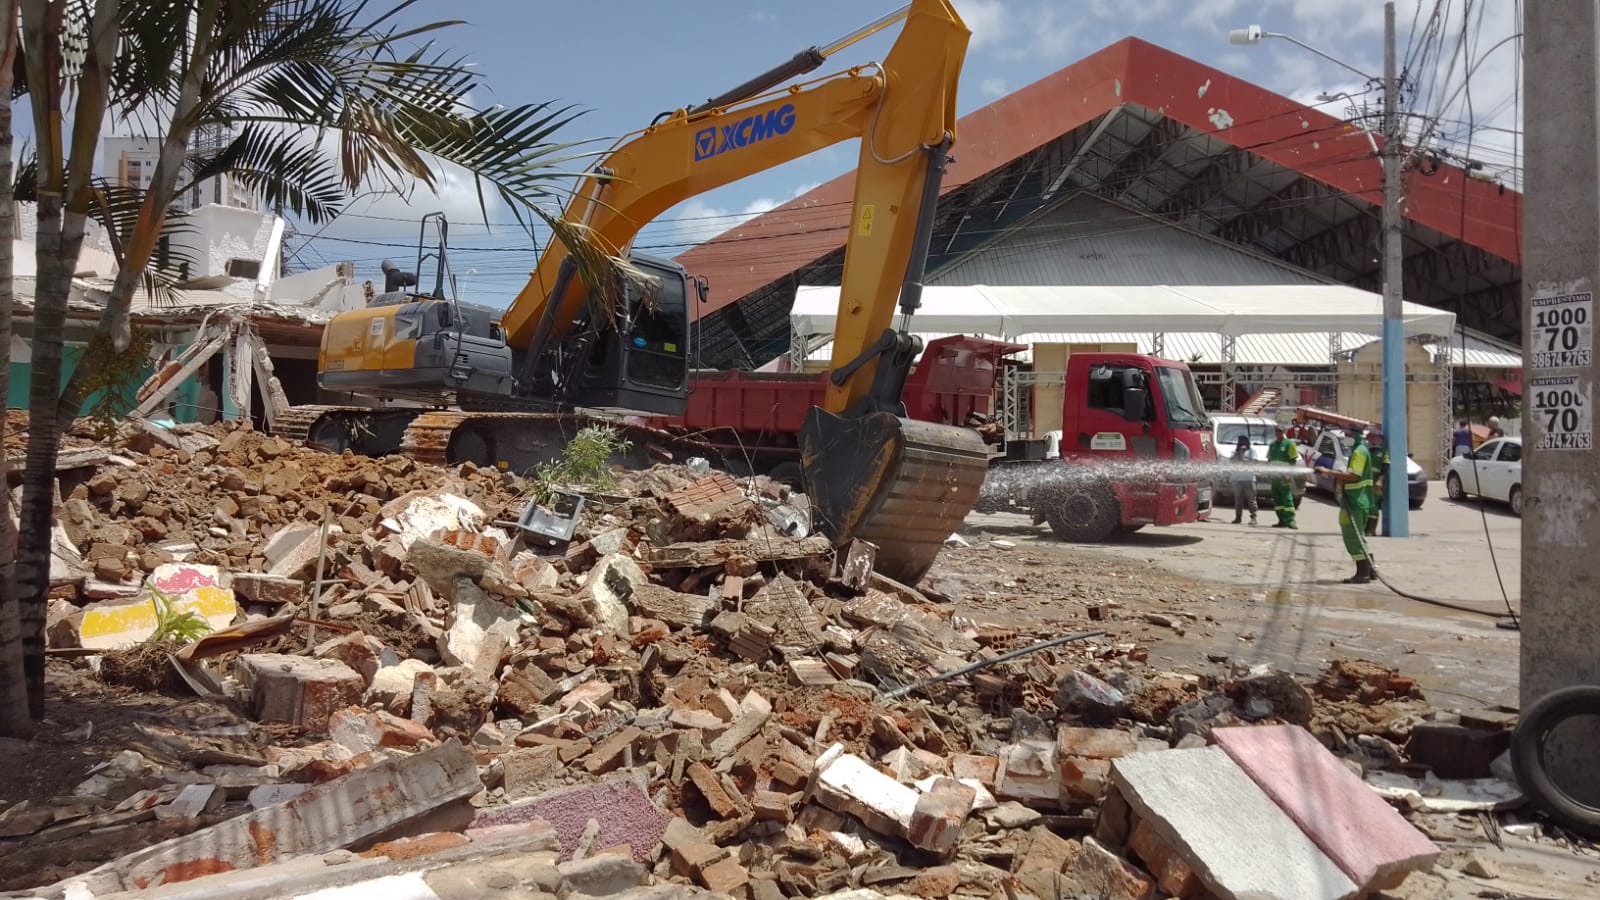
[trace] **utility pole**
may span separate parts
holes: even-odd
[[[1556,688],[1600,684],[1600,604],[1595,601],[1600,580],[1600,461],[1594,449],[1591,404],[1597,375],[1593,353],[1593,293],[1600,274],[1600,172],[1596,12],[1594,2],[1523,4],[1525,170],[1522,256],[1524,367],[1522,488],[1524,493],[1520,697],[1524,709]],[[1600,768],[1594,765],[1594,747],[1600,746],[1600,728],[1579,718],[1560,732],[1546,749],[1546,767],[1559,787],[1587,804],[1600,804]]]
[[[1402,191],[1401,169],[1404,155],[1398,110],[1400,83],[1397,67],[1395,0],[1385,2],[1383,113],[1382,181],[1382,307],[1382,419],[1389,460],[1380,526],[1385,537],[1409,537],[1409,495],[1407,475],[1408,419],[1403,318],[1403,252],[1400,203]]]

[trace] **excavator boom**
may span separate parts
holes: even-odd
[[[611,257],[625,257],[664,286],[653,301],[635,286],[625,286],[621,308],[591,302],[573,252],[554,236],[525,286],[497,322],[477,323],[472,309],[437,298],[400,296],[336,318],[326,331],[319,380],[329,389],[434,403],[452,395],[469,413],[429,413],[429,435],[408,424],[407,445],[454,446],[521,469],[505,450],[511,443],[535,444],[515,431],[518,404],[545,404],[556,414],[587,408],[670,414],[681,411],[687,390],[688,276],[676,264],[631,254],[633,239],[648,222],[682,201],[849,139],[861,139],[832,370],[825,400],[801,434],[805,481],[825,529],[836,539],[863,538],[878,544],[878,568],[903,582],[921,579],[948,535],[976,502],[986,469],[988,450],[974,431],[910,421],[899,396],[921,341],[891,328],[896,302],[907,316],[916,311],[940,182],[955,135],[957,86],[970,32],[948,0],[915,1],[826,46],[816,47],[695,107],[666,113],[607,152],[564,210],[562,220]],[[903,28],[883,62],[779,87],[819,66],[830,54],[903,20]]]

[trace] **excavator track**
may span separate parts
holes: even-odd
[[[275,435],[335,453],[348,449],[361,455],[382,456],[399,449],[401,432],[412,419],[428,410],[405,408],[375,408],[355,406],[306,405],[293,407],[276,416],[272,430]]]
[[[470,461],[480,465],[522,471],[558,456],[572,436],[585,427],[600,426],[618,430],[629,443],[628,463],[643,467],[658,462],[680,462],[692,456],[702,456],[716,464],[720,458],[713,445],[656,429],[605,417],[575,413],[502,413],[455,411],[427,411],[415,417],[406,429],[399,451],[415,460],[445,466]]]

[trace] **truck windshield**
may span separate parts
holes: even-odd
[[[1273,442],[1275,434],[1273,425],[1268,423],[1225,422],[1217,425],[1215,441],[1219,447],[1235,446],[1240,436],[1246,436],[1254,444],[1269,444]]]
[[[1202,400],[1190,374],[1187,370],[1169,366],[1156,366],[1155,371],[1160,387],[1169,423],[1174,427],[1187,428],[1208,428],[1208,419]]]

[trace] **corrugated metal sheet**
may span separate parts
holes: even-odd
[[[1244,365],[1306,367],[1330,367],[1329,346],[1330,333],[1306,333],[1302,334],[1246,335],[1238,338],[1235,347],[1236,363]],[[1449,348],[1454,367],[1515,369],[1522,366],[1521,352],[1502,342],[1468,335],[1465,354],[1458,342]],[[1032,361],[1031,345],[1041,343],[1136,344],[1139,353],[1153,353],[1153,335],[1149,333],[1103,332],[1098,333],[1039,333],[1018,336],[1014,342],[1030,345],[1030,350],[1017,353],[1011,358],[1026,362]],[[1166,358],[1210,365],[1221,364],[1221,338],[1212,334],[1165,334],[1163,354]],[[1347,353],[1379,341],[1379,335],[1345,331],[1341,336],[1341,349]],[[830,358],[833,344],[829,341],[808,355],[808,361],[825,362]],[[1441,347],[1427,343],[1427,348],[1436,360]],[[925,343],[947,334],[922,334]]]
[[[1027,220],[965,258],[931,275],[929,285],[1038,285],[1043,284],[1108,285],[1182,284],[1186,285],[1327,284],[1329,280],[1225,242],[1214,240],[1093,194],[1078,191],[1053,208]]]
[[[1448,346],[1449,359],[1454,367],[1517,369],[1523,367],[1523,355],[1521,349],[1510,344],[1478,333],[1469,332],[1464,336],[1458,331]],[[1445,348],[1441,344],[1430,343],[1424,345],[1436,361]],[[1378,340],[1377,336],[1366,336],[1359,344],[1346,344],[1346,348],[1352,350],[1358,349]]]

